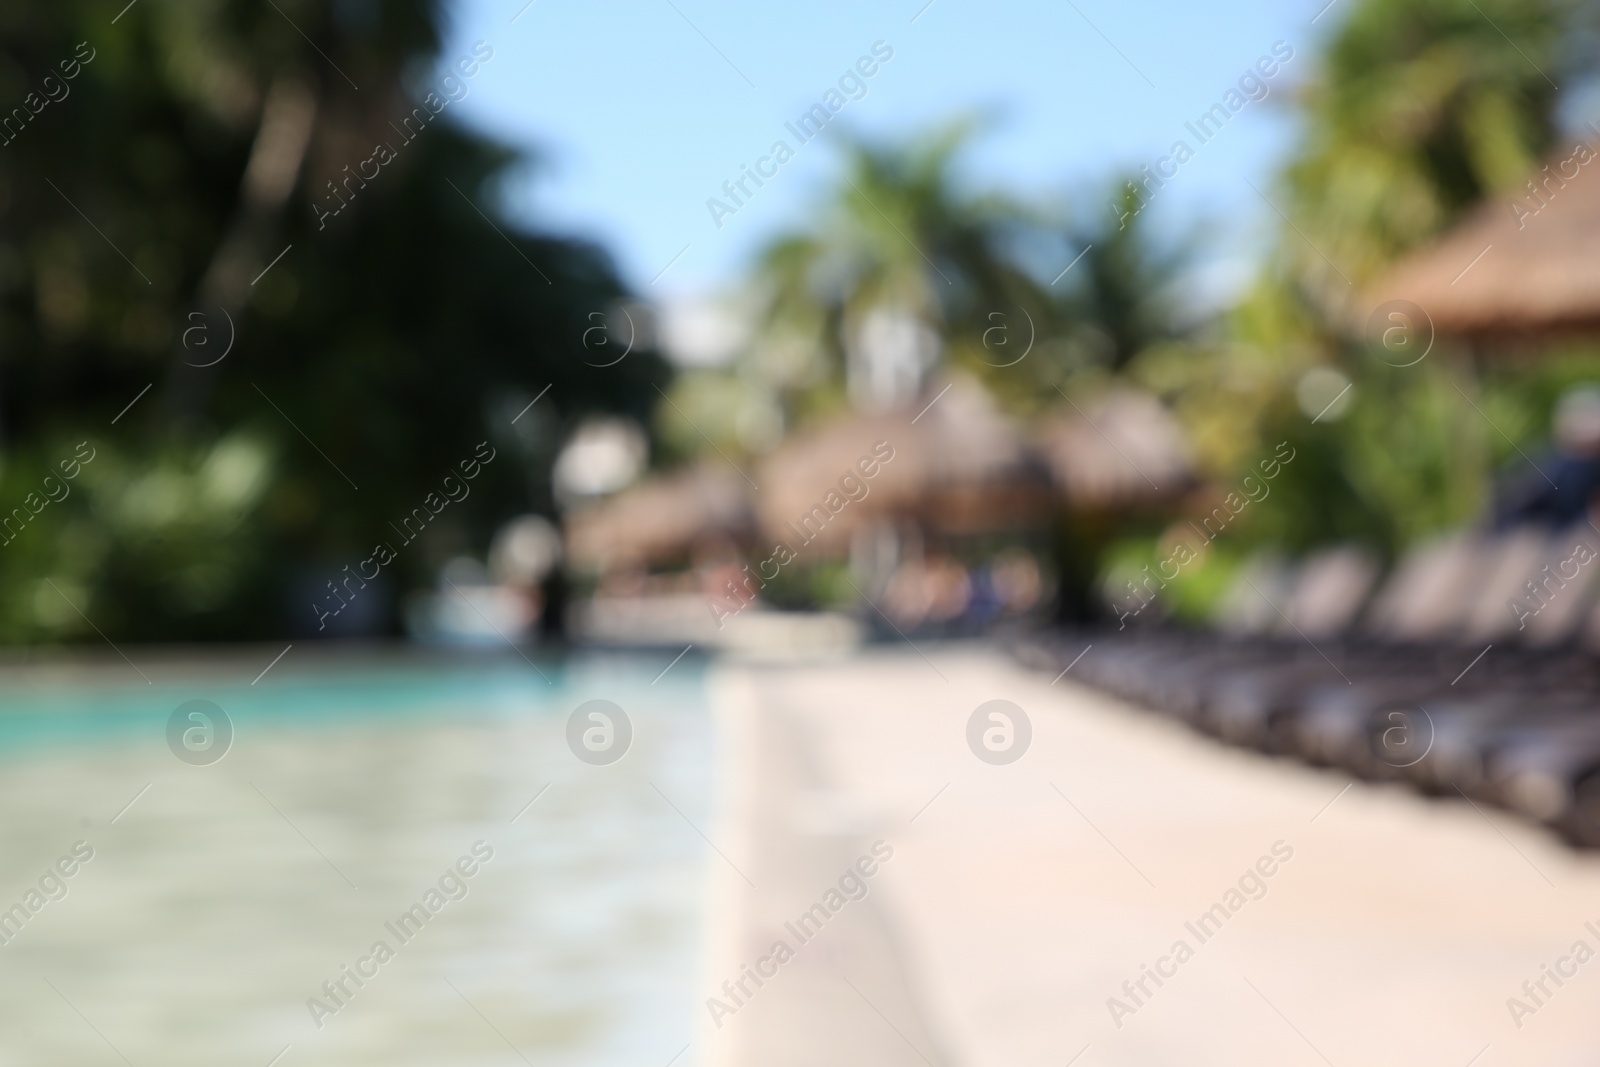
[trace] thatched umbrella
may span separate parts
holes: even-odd
[[[849,535],[864,524],[887,517],[916,519],[930,528],[952,534],[1006,528],[1044,516],[1050,507],[1047,483],[1026,450],[1021,432],[1000,412],[987,392],[972,379],[958,376],[942,391],[929,395],[926,408],[884,413],[851,415],[790,439],[769,456],[757,477],[761,489],[754,496],[763,531],[798,551],[798,541],[823,550],[838,550],[848,543]]]
[[[1389,300],[1408,300],[1422,308],[1440,334],[1463,336],[1554,334],[1600,329],[1600,156],[1587,145],[1579,145],[1532,177],[1540,196],[1527,192],[1485,203],[1438,241],[1404,258],[1369,291],[1366,312]]]
[[[1132,510],[1171,502],[1193,488],[1194,479],[1188,442],[1176,419],[1153,395],[1120,385],[1092,400],[1069,402],[1069,406],[1047,420],[1037,433],[1035,445],[1071,509],[1081,511]]]
[[[748,534],[753,522],[746,486],[739,474],[724,464],[699,464],[677,473],[650,478],[606,500],[581,508],[566,518],[566,540],[569,559],[582,570],[603,571],[682,559],[697,545],[718,537],[737,539]]]

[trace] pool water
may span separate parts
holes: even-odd
[[[20,904],[28,918],[0,949],[0,1064],[257,1065],[453,1064],[664,1065],[690,1042],[700,945],[713,760],[702,664],[687,658],[655,682],[666,658],[593,656],[535,670],[520,659],[297,669],[287,660],[252,687],[245,679],[224,685],[16,688],[0,697],[0,915]],[[187,699],[213,700],[232,720],[235,736],[225,758],[204,767],[181,762],[167,746],[167,717]],[[567,715],[592,698],[612,700],[630,715],[634,737],[625,757],[602,767],[580,761],[567,746]],[[420,903],[425,920],[396,928],[398,918]],[[674,1066],[697,1062],[692,1048]]]

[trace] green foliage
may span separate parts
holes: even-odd
[[[1172,293],[1186,249],[1161,250],[1150,240],[1126,181],[1112,186],[1126,206],[1125,221],[1098,206],[1068,220],[1001,195],[971,191],[960,178],[960,162],[979,128],[972,122],[957,122],[896,144],[845,141],[842,173],[805,230],[779,237],[760,255],[755,290],[761,309],[756,339],[732,371],[750,397],[766,393],[791,427],[848,404],[847,378],[852,345],[872,315],[884,312],[907,316],[937,335],[945,364],[977,376],[1010,410],[1035,415],[1059,403],[1057,389],[1078,376],[1120,372],[1144,348],[1176,336]]]
[[[1154,612],[1164,611],[1180,621],[1199,622],[1209,619],[1239,572],[1244,556],[1239,543],[1220,539],[1194,561],[1174,569],[1170,549],[1160,537],[1124,537],[1108,547],[1103,558],[1101,585],[1105,599],[1114,606],[1113,615],[1130,612],[1126,625],[1154,623]],[[1142,601],[1150,599],[1150,588],[1158,588],[1161,601],[1146,611],[1140,607]],[[1176,569],[1176,576],[1159,585],[1160,575],[1172,575]]]
[[[1282,253],[1293,274],[1330,307],[1339,304],[1351,286],[1367,283],[1396,255],[1441,231],[1481,198],[1519,183],[1551,143],[1556,82],[1568,75],[1559,50],[1572,23],[1562,0],[1363,0],[1351,6],[1322,56],[1317,74],[1301,93],[1306,124],[1305,144],[1287,170],[1288,212],[1299,230],[1286,233]]]
[[[1047,293],[1020,265],[1009,241],[1032,230],[1032,220],[1021,206],[1003,197],[964,191],[956,173],[956,161],[974,133],[974,124],[961,121],[900,145],[878,146],[861,141],[846,142],[842,178],[820,208],[815,227],[774,240],[758,261],[759,289],[764,301],[760,342],[745,360],[780,398],[791,422],[843,403],[849,346],[874,312],[889,311],[910,317],[938,334],[952,361],[986,376],[1011,356],[984,347],[998,316],[1022,338],[1029,318],[1048,337],[1055,320]],[[993,373],[994,380],[1016,377],[1009,373]]]
[[[619,411],[646,418],[667,375],[663,362],[644,351],[609,369],[586,365],[579,339],[589,311],[604,310],[623,293],[604,255],[579,242],[498,232],[488,221],[510,152],[456,126],[447,107],[408,142],[394,127],[431,86],[402,87],[436,59],[438,13],[432,4],[253,3],[242,0],[141,0],[112,27],[105,4],[74,0],[0,10],[0,108],[18,102],[84,40],[96,52],[63,99],[44,108],[0,154],[0,499],[15,501],[37,484],[42,470],[87,438],[99,451],[65,502],[49,507],[0,557],[0,639],[96,638],[88,622],[37,591],[48,577],[111,639],[256,638],[304,627],[313,613],[284,592],[310,574],[359,560],[484,440],[498,456],[391,572],[398,588],[429,581],[433,564],[448,551],[482,551],[496,524],[517,513],[551,509],[548,468],[567,424],[591,412]],[[305,98],[313,109],[304,157],[278,141],[262,158],[292,166],[290,188],[267,196],[245,176],[255,145],[269,138],[270,101]],[[397,155],[367,182],[343,185],[347,208],[319,222],[319,209],[382,142]],[[227,313],[237,335],[227,359],[205,369],[228,335]],[[185,332],[202,321],[211,346],[184,347]],[[547,385],[550,393],[513,426],[511,419]]]
[[[1349,7],[1298,99],[1305,122],[1302,146],[1284,171],[1289,221],[1280,231],[1276,266],[1228,317],[1228,329],[1215,340],[1157,345],[1134,360],[1129,372],[1168,399],[1191,432],[1203,468],[1219,486],[1237,483],[1261,452],[1284,440],[1297,450],[1294,462],[1226,536],[1239,553],[1278,548],[1295,554],[1340,541],[1360,541],[1391,557],[1426,535],[1481,520],[1490,504],[1496,474],[1541,451],[1552,403],[1563,387],[1600,373],[1590,344],[1540,353],[1535,360],[1486,360],[1442,339],[1421,364],[1395,368],[1348,334],[1348,321],[1364,287],[1400,254],[1440,234],[1480,201],[1521,183],[1553,140],[1555,89],[1546,76],[1575,80],[1594,60],[1563,48],[1578,36],[1580,10],[1557,0],[1363,0]],[[1305,374],[1316,368],[1335,368],[1350,381],[1349,397],[1323,418],[1296,398]],[[1198,611],[1203,595],[1180,591],[1184,611]]]

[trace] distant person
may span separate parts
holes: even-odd
[[[1600,386],[1588,384],[1568,389],[1557,402],[1553,418],[1553,449],[1535,462],[1538,469],[1518,475],[1504,486],[1496,508],[1495,525],[1498,530],[1520,525],[1536,525],[1559,530],[1587,519],[1592,501],[1600,491]]]

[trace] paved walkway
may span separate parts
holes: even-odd
[[[806,667],[726,666],[713,683],[724,740],[725,805],[711,835],[726,856],[714,873],[705,996],[742,974],[782,938],[798,951],[716,1025],[703,1013],[700,1043],[709,1067],[850,1064],[1000,1067],[1138,1065],[1407,1065],[1589,1064],[1600,1041],[1600,962],[1587,962],[1534,1003],[1520,988],[1583,941],[1600,950],[1600,865],[1509,816],[1367,783],[1222,747],[1163,720],[977,650],[876,652],[841,663]],[[966,747],[966,721],[979,703],[1011,699],[1030,715],[1034,734],[1028,754],[1011,766],[986,765]],[[895,850],[869,881],[866,899],[846,904],[803,946],[783,925],[811,907],[880,838]],[[1506,1004],[1515,995],[1537,1010],[1515,1023]]]

